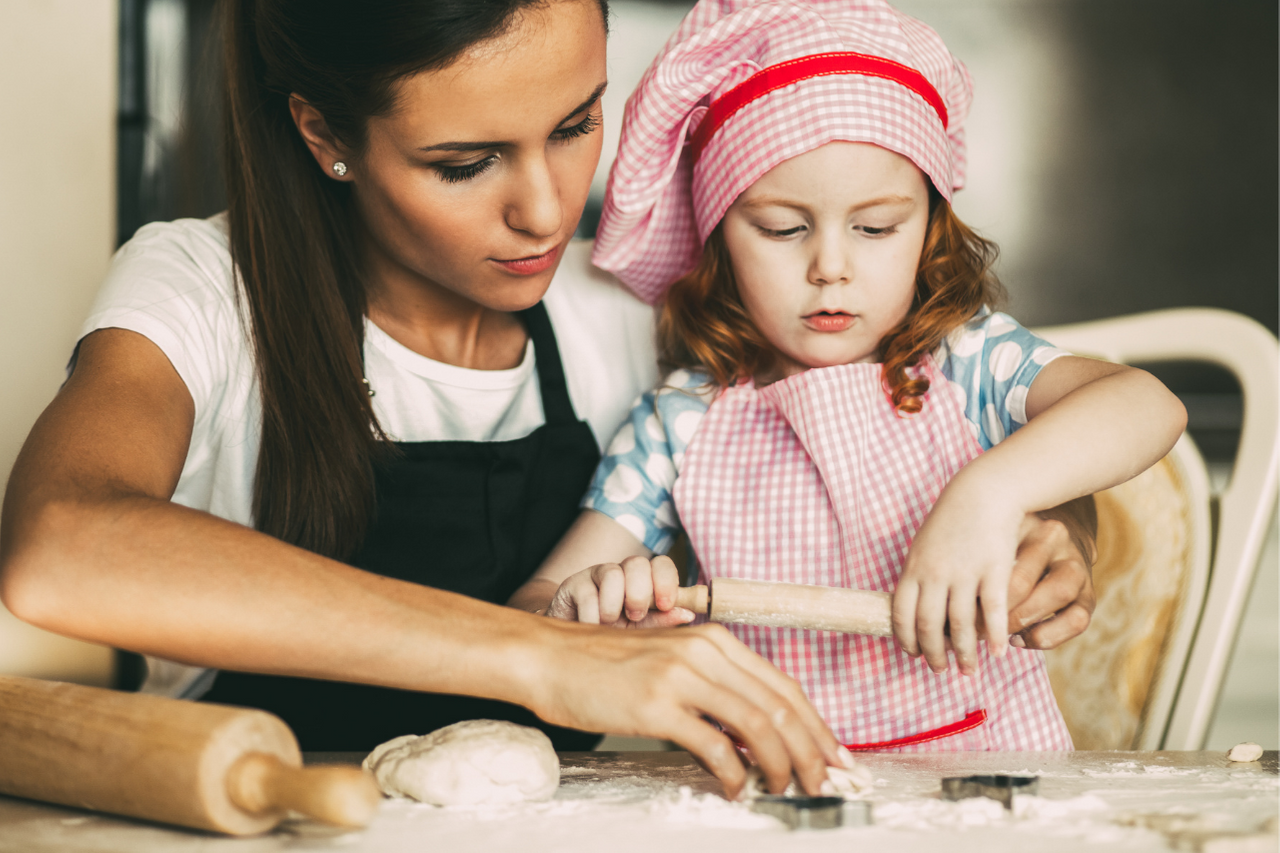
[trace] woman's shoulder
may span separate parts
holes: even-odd
[[[210,302],[235,303],[235,279],[225,213],[205,219],[183,219],[145,224],[116,252],[94,309],[99,309],[122,302],[136,305],[155,304],[162,300],[181,297],[183,302],[190,300],[207,307]]]
[[[236,282],[224,215],[203,219],[185,219],[147,224],[118,250],[80,332],[80,338],[102,328],[121,328],[141,334],[157,345],[175,367],[196,400],[198,412],[204,401],[226,382],[229,374],[241,369],[250,349],[241,316],[242,306],[235,293]]]

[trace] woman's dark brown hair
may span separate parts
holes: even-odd
[[[366,294],[349,185],[324,176],[293,125],[288,99],[295,94],[319,110],[337,141],[360,155],[368,119],[394,110],[397,82],[408,75],[447,66],[470,46],[502,34],[522,9],[541,5],[548,0],[223,0],[225,52],[224,153],[231,249],[250,323],[262,404],[262,437],[254,484],[253,509],[257,529],[318,553],[341,558],[350,555],[362,540],[374,510],[374,464],[388,448],[363,382],[362,347]]]
[[[949,204],[931,189],[931,210],[918,270],[913,305],[903,322],[884,336],[879,344],[885,388],[897,410],[904,413],[918,412],[929,380],[912,377],[907,369],[918,364],[922,356],[936,349],[946,335],[973,317],[984,306],[997,307],[1004,299],[1004,290],[990,269],[998,253],[995,244],[979,236],[956,217]],[[775,351],[754,325],[741,301],[720,227],[716,228],[708,239],[698,266],[671,286],[659,318],[659,346],[665,365],[705,370],[718,385],[727,387],[769,368]]]

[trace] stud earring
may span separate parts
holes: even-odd
[[[347,166],[343,161],[338,161],[333,164],[332,169],[335,174],[340,177],[345,176],[348,170]]]

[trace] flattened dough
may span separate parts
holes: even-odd
[[[363,767],[372,772],[381,790],[389,796],[402,796],[441,806],[499,804],[551,799],[559,784],[559,761],[549,738],[539,730],[504,721],[472,720],[453,724],[424,736],[405,735],[379,745],[363,762]]]

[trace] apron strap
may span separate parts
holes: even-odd
[[[544,304],[540,302],[518,313],[524,322],[535,349],[536,365],[546,424],[561,425],[573,424],[579,421],[569,396],[566,379],[555,335]]]

